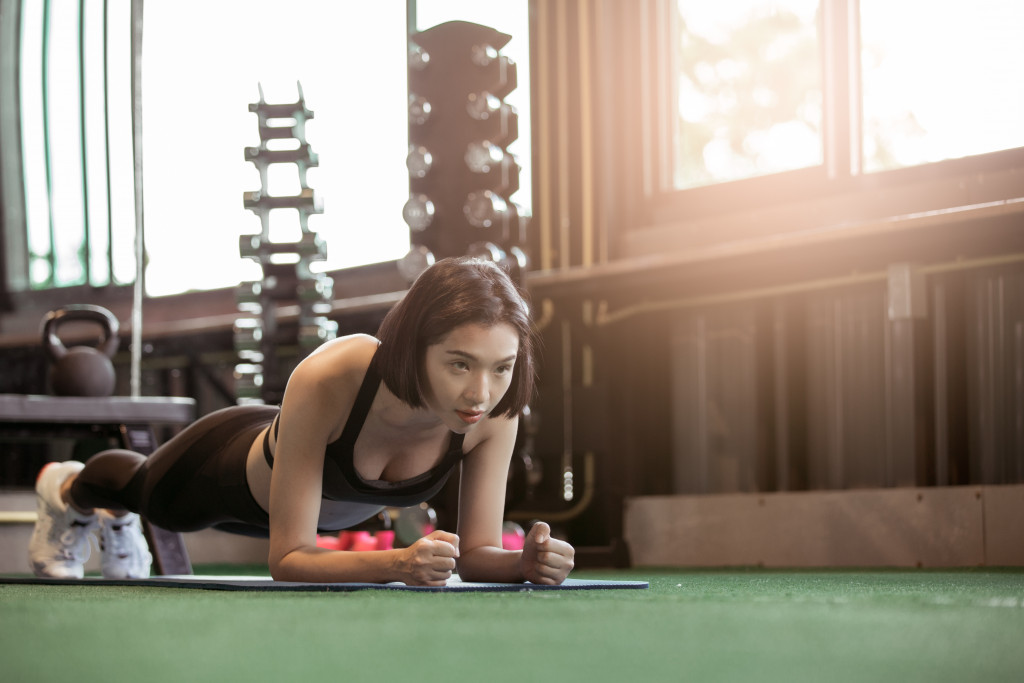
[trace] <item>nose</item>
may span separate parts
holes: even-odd
[[[489,383],[486,373],[479,373],[473,375],[464,392],[464,398],[474,406],[482,406],[486,404],[489,397]]]

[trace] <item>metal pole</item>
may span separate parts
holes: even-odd
[[[134,169],[135,227],[135,245],[136,273],[133,296],[131,358],[131,397],[139,397],[141,393],[142,317],[142,306],[145,287],[144,278],[144,235],[142,171],[143,167],[142,122],[142,86],[141,82],[142,52],[143,0],[133,0],[131,8],[131,33],[132,69],[131,80]]]

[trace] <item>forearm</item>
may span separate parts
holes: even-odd
[[[458,570],[461,578],[466,581],[516,583],[527,582],[540,585],[555,585],[563,583],[574,566],[575,551],[569,543],[551,537],[550,525],[539,521],[528,531],[522,551],[506,551],[493,546],[482,545],[464,552],[458,563]]]
[[[457,565],[459,575],[462,580],[476,582],[520,583],[525,581],[521,567],[521,551],[510,551],[491,546],[481,546],[468,551],[463,551]]]
[[[319,583],[345,583],[349,582],[384,583],[401,580],[396,569],[398,551],[339,551],[313,547],[296,549],[275,561],[271,560],[270,567],[272,576],[275,580],[284,581]]]
[[[274,539],[272,534],[270,564],[272,577],[277,580],[311,582],[360,582],[383,583],[398,581],[411,585],[443,585],[450,577],[458,556],[458,536],[438,530],[418,540],[407,548],[377,551],[335,551],[307,545],[298,545],[292,549],[274,552]]]

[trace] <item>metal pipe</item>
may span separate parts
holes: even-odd
[[[510,510],[505,515],[505,519],[512,521],[527,521],[538,519],[553,523],[561,523],[574,519],[584,512],[593,501],[595,485],[595,466],[593,453],[587,451],[584,455],[584,464],[583,492],[574,505],[566,509],[554,511],[548,510]]]
[[[142,84],[141,80],[142,56],[143,0],[133,0],[131,8],[131,35],[132,69],[131,73],[133,142],[134,158],[135,236],[136,275],[133,291],[131,360],[131,395],[138,398],[141,394],[142,316],[142,307],[144,291],[144,209],[143,196]]]
[[[534,187],[537,188],[539,237],[539,264],[541,269],[548,270],[553,268],[552,238],[551,143],[550,97],[549,68],[541,68],[536,70],[537,75],[533,111],[539,113],[532,125],[536,133],[538,156],[538,162],[534,171]],[[537,13],[536,25],[537,41],[537,63],[546,65],[550,63],[550,35],[549,31],[550,7],[544,3]]]
[[[556,53],[557,97],[555,108],[557,119],[558,144],[557,153],[557,177],[558,199],[559,262],[562,269],[568,268],[572,265],[571,254],[571,229],[570,186],[571,180],[570,157],[570,141],[569,88],[570,76],[567,41],[558,41]],[[568,34],[567,2],[558,2],[555,9],[556,21],[556,29],[555,34],[560,36]]]
[[[606,326],[637,315],[652,312],[683,309],[753,300],[778,296],[887,280],[888,275],[885,270],[867,273],[808,281],[799,283],[731,292],[697,297],[685,297],[653,302],[643,302],[609,313],[607,301],[599,301],[596,322],[597,326]],[[965,260],[919,267],[920,273],[933,274],[1024,262],[1024,252],[993,257]]]
[[[591,24],[589,6],[591,0],[582,0],[578,3],[579,75],[578,83],[579,91],[579,99],[582,104],[580,112],[580,133],[581,209],[582,265],[586,267],[593,265],[594,239],[594,177],[593,150],[595,144],[593,130],[592,78],[591,71],[593,58],[591,49],[590,32]]]

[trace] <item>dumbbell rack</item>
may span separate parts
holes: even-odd
[[[287,379],[276,352],[284,340],[279,338],[278,305],[296,301],[299,307],[297,338],[300,358],[337,334],[337,323],[326,318],[332,309],[333,279],[322,273],[313,273],[310,267],[313,262],[326,260],[327,243],[308,226],[308,216],[323,213],[322,201],[307,183],[307,169],[318,166],[318,158],[305,139],[305,123],[314,116],[305,104],[302,88],[298,83],[298,100],[292,103],[268,104],[259,85],[260,102],[249,104],[249,110],[258,116],[260,146],[245,148],[245,159],[256,166],[261,179],[261,190],[243,192],[243,206],[261,218],[261,233],[239,235],[239,256],[256,261],[262,268],[262,280],[242,282],[237,291],[238,311],[243,314],[234,324],[234,345],[240,361],[234,368],[237,403],[280,403]],[[295,164],[301,190],[295,195],[271,195],[268,191],[268,168],[274,164]],[[275,242],[271,240],[271,212],[280,209],[297,210],[301,232],[300,240],[293,242]],[[298,144],[275,143],[292,139]]]

